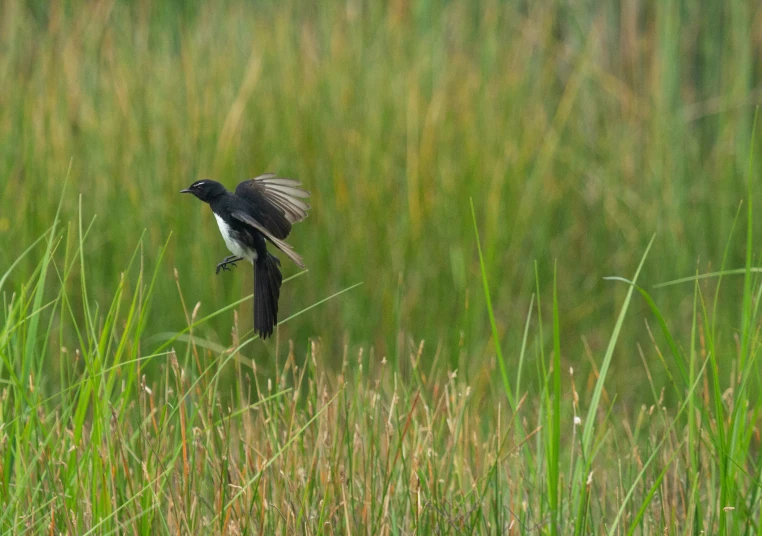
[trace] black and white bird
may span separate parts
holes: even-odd
[[[217,264],[216,274],[243,259],[253,263],[255,276],[254,315],[254,327],[263,339],[271,335],[277,322],[278,302],[282,280],[279,260],[266,250],[268,241],[281,251],[299,267],[305,268],[302,258],[284,240],[289,234],[293,224],[306,218],[310,205],[304,201],[309,195],[297,180],[278,177],[273,174],[267,174],[239,183],[234,192],[230,192],[221,183],[211,180],[196,181],[180,193],[190,193],[210,205],[226,245],[233,255],[227,257]]]

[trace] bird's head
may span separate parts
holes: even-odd
[[[200,200],[208,203],[226,192],[226,190],[224,186],[218,182],[211,180],[204,179],[195,182],[187,188],[180,191],[180,193],[190,193],[194,195]]]

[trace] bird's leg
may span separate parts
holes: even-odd
[[[219,274],[220,270],[230,270],[229,265],[236,266],[236,262],[243,260],[243,258],[234,255],[230,255],[217,264],[216,270],[216,274]]]

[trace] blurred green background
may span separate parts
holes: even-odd
[[[601,278],[611,275],[631,277],[653,233],[657,237],[640,281],[646,285],[719,268],[739,203],[744,199],[754,110],[761,98],[762,4],[746,1],[557,2],[553,1],[285,1],[197,3],[149,1],[29,2],[6,0],[0,9],[0,273],[52,223],[71,161],[71,173],[63,199],[63,220],[76,222],[80,193],[85,223],[97,214],[86,253],[91,298],[106,305],[144,230],[146,263],[149,267],[172,232],[155,291],[150,333],[177,332],[186,324],[172,270],[177,268],[189,308],[201,301],[200,315],[208,314],[252,291],[252,273],[246,266],[215,277],[214,266],[227,252],[208,207],[177,192],[198,178],[214,178],[233,188],[237,182],[268,171],[300,179],[312,193],[311,215],[288,239],[303,256],[310,272],[286,284],[281,297],[282,318],[361,280],[364,285],[281,326],[281,340],[320,337],[338,363],[345,348],[372,347],[376,358],[403,359],[425,339],[425,358],[451,366],[488,361],[493,353],[468,198],[474,199],[501,339],[509,364],[518,349],[538,267],[544,317],[549,313],[554,261],[557,265],[564,364],[589,371],[589,356],[598,362],[627,288]],[[636,343],[648,343],[646,307],[638,300],[626,325],[612,374],[627,394],[643,374]],[[653,293],[677,333],[689,333],[693,288],[690,284]],[[200,329],[207,338],[229,345],[232,314],[222,314]],[[730,241],[729,266],[743,267],[744,237],[741,231]],[[38,260],[34,254],[12,273],[9,289],[26,281]],[[742,281],[730,282],[725,322],[738,325],[734,297]],[[243,326],[251,322],[250,302],[239,307]],[[298,270],[284,261],[286,277]]]

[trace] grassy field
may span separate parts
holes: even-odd
[[[0,5],[0,371],[0,529],[2,533],[59,534],[430,534],[756,534],[762,521],[760,443],[760,346],[759,193],[760,129],[754,110],[762,98],[762,9],[751,2],[562,3],[558,2],[236,2],[208,5],[173,2],[7,2]],[[266,171],[299,178],[312,193],[312,213],[289,237],[309,271],[286,267],[276,338],[264,343],[251,336],[251,270],[214,275],[215,264],[227,253],[208,208],[177,191],[205,176],[232,185]]]

